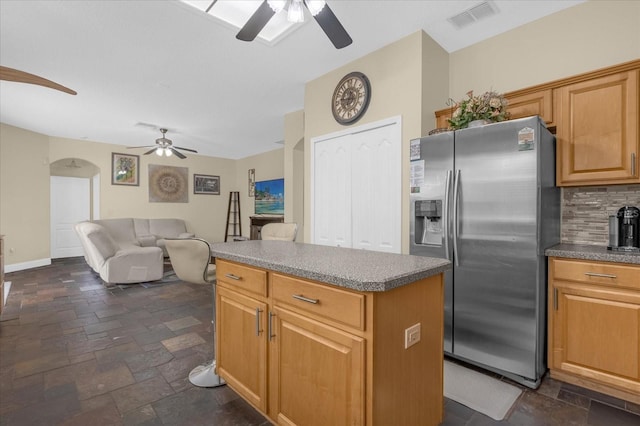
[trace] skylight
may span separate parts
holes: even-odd
[[[209,8],[208,14],[215,18],[222,23],[239,31],[245,24],[258,8],[261,4],[263,0],[245,0],[241,1],[221,0],[180,0],[184,3],[205,12]],[[269,45],[274,45],[303,25],[305,23],[293,23],[288,21],[286,12],[280,12],[275,15],[257,36],[257,39],[261,40]]]

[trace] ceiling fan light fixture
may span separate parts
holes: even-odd
[[[291,4],[289,6],[287,18],[289,22],[299,23],[304,22],[304,14],[302,0],[291,0]]]
[[[326,0],[306,0],[305,2],[312,16],[316,16],[323,9],[326,4]]]
[[[162,147],[158,147],[155,151],[156,155],[161,156],[163,155],[163,149]]]
[[[172,154],[172,150],[169,148],[165,148],[164,152],[167,157],[170,157]]]
[[[268,0],[267,2],[271,8],[275,13],[277,13],[283,10],[286,5],[287,1],[288,0]]]

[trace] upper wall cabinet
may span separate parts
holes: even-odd
[[[640,143],[638,136],[638,104],[639,100],[638,85],[639,70],[631,70],[567,85],[556,89],[554,94],[558,116],[557,125],[557,186],[622,184],[629,183],[640,183],[638,171],[638,158]]]
[[[640,183],[640,136],[639,132],[640,112],[640,59],[615,66],[504,94],[508,101],[512,119],[538,114],[556,134],[556,182],[558,186],[587,186]],[[449,127],[447,119],[452,115],[452,108],[436,111],[436,127]]]
[[[504,94],[509,103],[508,108],[511,119],[515,119],[535,115],[539,115],[549,128],[554,126],[552,91],[551,89],[546,89],[542,90],[524,90]],[[449,127],[448,119],[452,116],[453,108],[436,111],[436,128],[445,128]]]

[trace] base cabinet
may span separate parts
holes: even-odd
[[[549,364],[551,376],[640,404],[640,266],[550,258],[549,341]]]
[[[248,401],[258,409],[265,410],[267,406],[266,371],[266,359],[267,343],[265,334],[262,326],[265,320],[266,304],[255,299],[227,289],[220,286],[217,290],[217,333],[219,337],[217,358],[217,365],[218,373]]]
[[[386,292],[358,292],[217,258],[217,333],[216,355],[218,372],[234,390],[277,425],[326,426],[389,425],[394,424],[430,426],[438,425],[443,420],[443,286],[441,273]],[[421,340],[407,349],[403,346],[405,329],[417,323],[422,324]]]
[[[364,406],[365,348],[364,339],[287,310],[274,307],[272,342],[271,348],[272,414],[277,423],[315,426],[336,425],[352,425],[363,424],[364,414]]]

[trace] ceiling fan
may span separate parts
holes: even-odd
[[[352,43],[352,39],[324,0],[264,0],[257,10],[249,19],[236,36],[237,39],[245,41],[253,41],[274,15],[284,9],[287,5],[288,20],[292,22],[303,22],[304,18],[304,14],[303,5],[307,8],[317,22],[333,44],[338,49],[344,48]]]
[[[174,146],[173,145],[171,140],[165,137],[166,135],[167,129],[163,128],[159,129],[162,134],[161,138],[156,139],[156,145],[148,146],[127,147],[128,149],[135,148],[145,148],[152,147],[154,148],[144,153],[143,155],[147,155],[155,152],[159,156],[165,156],[169,157],[174,153],[179,159],[184,159],[187,157],[185,155],[178,151],[178,149],[195,153],[198,151],[190,149]]]
[[[12,81],[37,85],[61,91],[76,96],[77,92],[64,86],[39,76],[22,71],[2,66],[0,66],[0,80]]]

